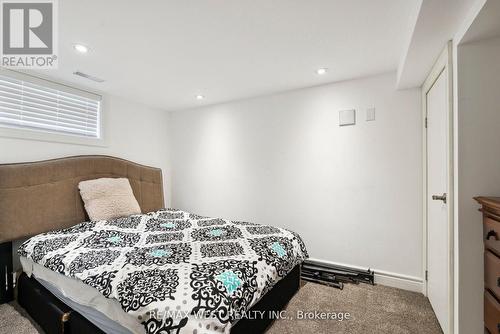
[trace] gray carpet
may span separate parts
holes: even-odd
[[[312,333],[316,334],[339,333],[414,334],[422,333],[429,334],[438,334],[442,333],[436,318],[428,301],[422,294],[382,286],[356,285],[345,285],[344,291],[317,284],[307,282],[293,298],[286,308],[286,317],[294,317],[293,321],[282,319],[276,320],[268,330],[266,334],[275,334],[288,333],[295,334]],[[0,334],[37,334],[41,332],[20,307],[16,303],[0,305]],[[329,312],[331,317],[339,312],[348,312],[351,316],[349,320],[324,320],[318,319],[296,320],[299,311],[313,312],[308,314],[313,315],[315,311]]]
[[[313,333],[317,334],[336,333],[357,334],[362,333],[393,334],[438,334],[442,333],[436,317],[427,298],[420,294],[383,286],[373,286],[362,284],[358,285],[346,284],[343,290],[339,290],[318,284],[308,283],[303,286],[286,307],[287,315],[292,317],[301,311],[347,312],[351,315],[351,319],[342,321],[334,320],[296,320],[292,321],[282,320],[275,321],[266,334],[291,333]]]
[[[16,333],[23,334],[37,334],[42,332],[38,330],[38,325],[34,324],[29,317],[20,306],[15,303],[5,304],[0,305],[0,334],[12,334]]]

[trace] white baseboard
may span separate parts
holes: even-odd
[[[370,269],[374,271],[374,275],[375,283],[386,286],[393,287],[405,290],[416,292],[423,293],[423,279],[421,278],[410,276],[370,268]],[[363,270],[367,270],[368,268],[352,265],[324,260],[313,258],[309,258],[308,261],[314,262],[319,264],[332,265],[336,265],[343,266],[355,269]]]

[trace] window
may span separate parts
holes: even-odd
[[[0,127],[17,130],[28,130],[62,135],[66,137],[82,137],[92,139],[101,139],[101,96],[49,81],[15,72],[3,70],[0,73]]]

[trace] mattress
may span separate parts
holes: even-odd
[[[40,265],[25,257],[20,257],[20,261],[24,272],[30,277],[33,277],[56,297],[74,310],[78,312],[103,331],[110,334],[144,334],[144,327],[128,314],[122,310],[119,304],[116,300],[106,298],[96,289],[83,283],[80,281],[57,273]]]
[[[192,333],[201,329],[207,333],[229,333],[231,326],[254,305],[280,280],[307,257],[307,251],[301,238],[295,233],[285,229],[245,222],[205,217],[174,209],[165,209],[146,214],[106,221],[85,222],[70,228],[37,235],[24,243],[18,250],[27,273],[32,274],[49,290],[106,332],[111,333],[162,333],[169,332]]]

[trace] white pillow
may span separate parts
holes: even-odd
[[[83,181],[78,184],[81,197],[90,220],[107,220],[115,218],[124,217],[141,213],[140,207],[134,195],[128,179],[124,178],[100,178],[93,180]]]

